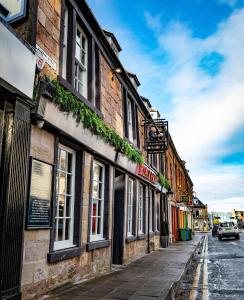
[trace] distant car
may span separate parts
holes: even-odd
[[[218,236],[218,231],[219,225],[213,225],[212,230],[212,236]]]
[[[232,222],[224,222],[219,224],[218,233],[218,237],[220,241],[221,239],[227,237],[225,238],[234,237],[236,239],[240,239],[239,231],[237,226]]]
[[[237,225],[239,229],[244,229],[244,222],[240,221],[239,221]]]

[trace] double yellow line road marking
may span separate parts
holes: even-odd
[[[196,299],[198,294],[198,290],[201,290],[202,296],[202,300],[208,300],[208,263],[207,259],[208,251],[208,236],[206,235],[204,239],[203,246],[201,253],[201,258],[199,262],[195,273],[194,278],[189,297],[189,300],[194,300]],[[201,273],[202,272],[202,285],[203,286],[199,287],[199,282]]]

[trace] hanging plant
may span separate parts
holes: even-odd
[[[169,182],[165,176],[160,173],[158,173],[158,178],[159,184],[168,190],[171,188],[170,182]]]
[[[116,132],[116,131],[106,125],[102,119],[95,113],[92,111],[82,102],[70,92],[61,86],[57,80],[50,81],[49,77],[45,77],[45,80],[51,83],[55,87],[55,92],[54,103],[58,105],[64,111],[72,113],[76,116],[78,121],[83,123],[84,127],[91,130],[95,134],[101,137],[104,141],[112,146],[118,151],[126,155],[128,159],[140,165],[144,163],[144,159],[140,151],[134,148],[134,146],[123,140]]]

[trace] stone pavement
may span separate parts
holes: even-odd
[[[178,242],[165,249],[162,248],[144,256],[128,265],[120,268],[116,271],[79,284],[68,284],[53,291],[39,299],[46,300],[94,300],[98,299],[105,300],[118,299],[141,300],[164,299],[171,299],[171,295],[185,271],[185,269],[201,239],[205,235],[198,233],[193,236],[193,240],[184,242]]]

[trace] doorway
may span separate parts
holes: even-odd
[[[116,169],[115,171],[114,186],[114,209],[113,214],[114,218],[113,231],[113,244],[112,263],[116,265],[121,265],[123,262],[123,253],[124,231],[124,213],[125,207],[124,209],[125,197],[125,174],[120,171]]]

